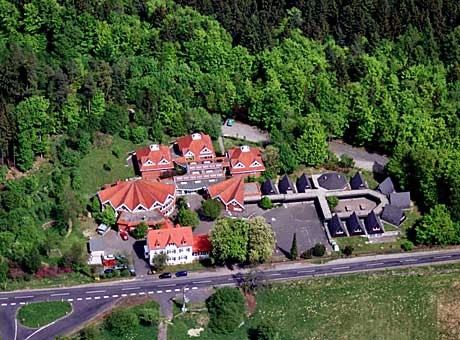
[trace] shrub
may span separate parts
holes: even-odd
[[[343,250],[343,254],[347,256],[351,256],[354,250],[354,247],[350,245],[346,245],[348,246],[345,246]]]
[[[240,292],[237,288],[225,287],[219,289],[207,299],[206,303],[210,316],[210,321],[209,326],[215,333],[226,334],[233,332],[244,320],[245,312],[245,300]]]
[[[130,275],[130,273],[128,269],[124,269],[120,272],[120,276],[125,277],[131,276]]]
[[[116,214],[114,209],[110,206],[109,206],[104,209],[104,211],[100,214],[100,218],[101,222],[105,224],[110,227],[115,225],[116,221]]]
[[[325,254],[326,250],[326,248],[323,244],[319,243],[315,244],[315,245],[312,250],[312,254],[317,257],[321,257]]]
[[[308,249],[301,253],[300,257],[303,259],[311,259],[312,257],[312,249]]]
[[[155,270],[159,271],[163,270],[166,265],[167,261],[167,255],[164,253],[160,253],[162,254],[158,254],[153,257],[152,266]]]
[[[340,157],[339,166],[343,168],[353,168],[355,164],[353,158],[346,154],[342,154]]]
[[[248,338],[251,340],[274,340],[279,339],[279,336],[273,324],[267,322],[263,322],[255,327],[249,329],[248,332]]]
[[[136,239],[141,239],[145,238],[146,235],[148,230],[148,225],[143,222],[141,222],[132,232],[132,236]]]
[[[133,143],[137,144],[141,143],[147,139],[148,135],[147,129],[143,126],[137,126],[139,127],[132,128],[131,131],[130,135],[130,139]]]
[[[139,311],[138,316],[141,323],[145,325],[150,326],[157,324],[160,318],[159,311],[158,309],[150,308],[146,307]]]
[[[269,197],[266,196],[265,195],[259,203],[259,206],[263,209],[268,210],[266,209],[271,209],[273,206],[273,204]]]
[[[179,224],[183,226],[190,226],[194,229],[198,226],[200,221],[198,215],[195,211],[190,211],[192,210],[182,208],[179,211],[177,219]]]
[[[121,336],[132,331],[137,325],[138,327],[139,322],[138,318],[134,312],[127,310],[116,310],[111,313],[105,321],[105,326],[109,331],[115,335]]]
[[[214,220],[219,216],[222,209],[222,206],[219,201],[212,199],[207,199],[209,200],[205,200],[202,204],[202,212],[204,216],[212,220]]]
[[[327,201],[330,208],[332,210],[338,205],[339,201],[339,199],[337,197],[333,196],[329,196],[328,198],[327,196]]]
[[[298,250],[296,237],[296,233],[294,233],[291,247],[290,252],[290,259],[292,260],[296,260],[298,256]]]
[[[410,251],[414,248],[414,244],[409,240],[405,240],[401,245],[401,249],[403,249],[405,251]]]

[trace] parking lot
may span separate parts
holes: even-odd
[[[263,213],[262,214],[275,232],[277,245],[274,256],[288,256],[291,248],[294,232],[296,234],[298,250],[299,254],[306,250],[311,248],[317,243],[321,243],[326,246],[327,251],[331,250],[330,246],[315,207],[313,203],[302,202],[300,203],[292,203],[286,204],[281,207],[274,208]]]

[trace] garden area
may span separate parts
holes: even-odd
[[[46,302],[42,302],[32,303],[24,306],[19,309],[17,317],[18,321],[24,326],[31,328],[39,328],[67,315],[72,311],[72,307],[70,303],[66,302],[58,301],[50,301]]]

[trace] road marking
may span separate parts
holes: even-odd
[[[86,297],[85,300],[91,300],[93,298],[91,297]]]
[[[233,284],[231,283],[224,283],[222,284],[217,285],[219,286],[233,286]]]
[[[181,290],[179,289],[174,289],[175,292],[179,292]]]
[[[0,300],[7,300],[9,298],[6,297],[4,298],[0,298]]]
[[[108,296],[103,296],[104,299],[108,299],[110,297]]]
[[[52,322],[38,329],[27,337],[26,339],[25,337],[25,340],[29,340],[31,338],[36,334],[42,330],[46,328],[55,324],[57,322],[55,321]]]
[[[416,262],[419,260],[417,259],[406,259],[408,260],[400,261],[401,262]]]
[[[126,294],[121,294],[122,297],[126,297],[128,295]]]
[[[149,291],[148,294],[154,294],[154,292],[153,291]]]
[[[233,281],[235,279],[231,278],[226,279],[229,281]]]
[[[190,289],[186,287],[185,289],[184,287],[184,291],[189,291]]]
[[[136,296],[138,294],[136,293],[131,293],[130,296]]]
[[[98,296],[93,298],[96,300],[98,300],[102,297]]]
[[[162,290],[158,290],[157,293],[160,294],[164,292]]]
[[[119,295],[112,295],[113,298],[115,298],[119,297]]]
[[[436,259],[450,258],[453,256],[449,255],[445,255],[443,256],[439,256],[433,257]]]
[[[15,318],[15,335],[14,340],[18,339],[17,338],[17,333],[18,327],[17,318]]]
[[[147,293],[143,292],[140,292],[139,295],[145,295]]]
[[[69,293],[61,293],[57,294],[52,294],[49,296],[66,296],[71,294]]]
[[[333,270],[337,270],[348,269],[351,267],[347,266],[344,266],[340,267],[335,267],[331,269]]]
[[[82,301],[82,298],[77,298],[77,301]]]
[[[196,284],[205,283],[209,283],[213,281],[210,280],[206,280],[202,281],[195,281],[192,283]]]
[[[69,302],[71,302],[75,300],[71,298],[70,298],[66,300]]]
[[[166,287],[172,287],[177,285],[175,284],[168,284],[166,285],[160,285],[157,287],[163,287],[161,288]]]
[[[20,296],[16,297],[13,298],[17,299],[28,298],[32,298],[35,296]]]
[[[312,273],[316,271],[317,270],[304,270],[300,271],[297,271],[297,273]]]
[[[1,306],[7,306],[9,304],[5,303],[2,303]]]
[[[105,290],[98,290],[96,291],[89,291],[85,292],[86,294],[101,293],[105,292]]]
[[[141,288],[139,287],[130,287],[128,288],[123,288],[122,291],[132,290],[136,290]]]
[[[169,289],[164,292],[169,293],[172,291]]]
[[[23,302],[18,303],[21,305],[25,305],[27,303]]]
[[[366,266],[373,266],[384,265],[384,263],[382,262],[378,262],[380,263],[374,263],[366,264]]]
[[[199,287],[193,287],[190,289],[195,290],[199,289],[197,288]]]
[[[278,276],[282,274],[280,273],[273,273],[269,274],[266,275],[270,276]]]
[[[11,306],[15,306],[17,304],[15,303],[10,303]]]

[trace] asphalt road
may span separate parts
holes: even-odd
[[[184,290],[197,290],[204,287],[217,286],[236,285],[242,282],[244,274],[237,272],[233,274],[217,275],[211,275],[204,273],[198,277],[173,278],[160,280],[157,276],[136,279],[131,281],[103,283],[90,286],[79,286],[64,288],[6,292],[0,293],[0,331],[5,339],[16,339],[10,335],[14,326],[10,315],[8,323],[5,318],[5,310],[12,310],[28,303],[41,301],[60,300],[71,302],[75,311],[80,311],[76,315],[81,315],[80,319],[73,319],[72,314],[68,317],[70,325],[53,334],[62,334],[71,329],[71,324],[75,327],[85,319],[86,309],[79,306],[98,306],[123,297],[138,296],[154,296],[160,294],[173,295]],[[260,272],[262,279],[273,281],[277,280],[282,281],[303,278],[331,275],[337,275],[356,272],[365,272],[386,269],[460,261],[460,250],[455,250],[432,253],[401,254],[377,259],[361,258],[356,258],[352,261],[341,261],[340,264],[334,263],[319,265],[306,264],[295,268],[269,270]],[[29,339],[44,339],[39,332],[34,336]],[[56,326],[65,323],[63,318]],[[23,337],[15,337],[19,340],[26,339]]]

